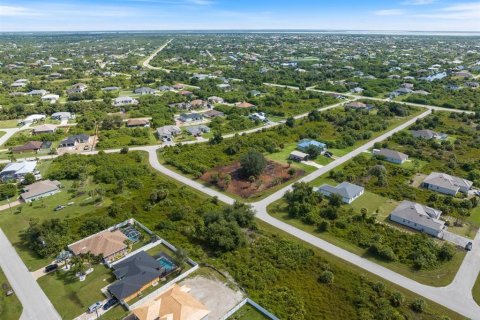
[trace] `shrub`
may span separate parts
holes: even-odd
[[[320,280],[318,281],[325,284],[329,284],[333,283],[334,279],[334,274],[330,271],[326,270],[321,273],[318,280]]]
[[[412,310],[417,313],[423,313],[427,306],[425,301],[419,297],[412,302],[411,307]]]

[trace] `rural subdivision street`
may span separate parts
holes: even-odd
[[[308,243],[372,273],[472,319],[480,319],[480,308],[473,299],[471,291],[480,270],[480,232],[476,235],[472,251],[468,252],[453,282],[445,287],[433,287],[421,284],[397,273],[305,232],[279,220],[269,215],[267,211],[267,206],[282,197],[293,186],[289,185],[262,200],[251,204],[256,212],[256,217],[265,222]],[[58,314],[46,296],[31,275],[1,230],[0,244],[2,251],[2,257],[0,257],[0,266],[5,270],[16,270],[18,263],[22,266],[28,277],[21,273],[5,272],[16,293],[28,291],[29,295],[17,294],[24,307],[21,319],[59,319]],[[441,110],[459,112],[464,111],[446,109],[433,106],[420,106],[428,110],[374,139],[342,157],[304,177],[300,181],[309,182],[348,161],[363,152],[373,147],[374,143],[382,141],[413,124],[417,120],[427,116],[434,110]],[[214,197],[227,204],[232,204],[236,201],[228,196],[171,170],[161,165],[158,159],[157,150],[166,145],[153,145],[153,146],[131,147],[132,151],[138,150],[148,152],[150,165],[159,172],[208,195]],[[365,97],[348,95],[351,99],[318,110],[325,111]],[[246,133],[251,133],[259,131],[266,127],[273,127],[283,122],[277,122],[264,127],[247,130]],[[44,305],[44,309],[39,309],[30,302],[36,299]],[[4,247],[9,247],[8,259],[3,258]],[[120,148],[104,151],[110,153],[120,152]],[[86,155],[97,154],[98,151],[80,153]],[[57,156],[37,157],[43,159],[53,158]],[[303,118],[309,114],[303,114],[295,118]],[[225,139],[231,137],[235,134],[224,135]],[[187,143],[197,143],[205,141],[192,141]],[[3,143],[9,139],[4,139]],[[4,131],[9,129],[0,129]]]
[[[161,70],[169,72],[170,70],[164,68],[151,66],[150,63],[155,57],[155,56],[167,47],[173,40],[174,39],[170,39],[164,44],[156,50],[149,56],[147,58],[143,63],[143,67],[148,69],[155,70]]]

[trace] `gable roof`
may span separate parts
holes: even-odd
[[[439,135],[437,132],[427,129],[423,130],[413,130],[411,131],[412,135],[416,138],[431,139],[437,138]]]
[[[50,124],[43,124],[45,125],[41,125],[33,129],[35,133],[39,132],[43,132],[54,131],[57,129],[57,126]]]
[[[391,212],[391,215],[413,222],[419,225],[431,228],[439,231],[443,229],[445,223],[439,219],[442,211],[410,201],[404,200]]]
[[[181,287],[175,283],[173,286],[156,298],[144,304],[133,310],[133,314],[140,320],[153,320],[157,319],[166,320],[200,320],[205,318],[210,312],[204,305],[189,294],[190,289],[184,286]]]
[[[115,297],[116,297],[120,300],[128,297],[138,292],[143,287],[161,276],[162,272],[161,267],[159,262],[145,252],[141,251],[136,254],[113,265],[114,273],[118,280],[107,288]]]
[[[24,174],[33,172],[35,170],[37,163],[37,161],[21,161],[23,162],[8,163],[1,172],[13,172],[16,174]]]
[[[340,195],[343,198],[351,199],[358,195],[360,193],[364,191],[364,188],[360,186],[347,182],[343,182],[335,187],[334,187],[330,185],[326,184],[323,185],[318,188],[319,191],[325,191],[329,193],[336,194]]]
[[[72,244],[68,246],[69,250],[73,252],[76,256],[77,255],[90,252],[96,256],[103,255],[105,258],[120,251],[124,250],[128,246],[124,243],[128,239],[121,231],[117,230],[113,231],[106,230],[81,240]]]
[[[408,155],[405,154],[397,151],[395,150],[387,149],[383,148],[385,149],[374,150],[374,154],[382,157],[399,160],[400,161],[402,162],[408,159]]]
[[[21,195],[21,198],[25,200],[34,197],[50,192],[58,191],[59,190],[60,182],[56,181],[46,180],[42,181],[39,181],[24,187],[24,191]]]
[[[13,152],[17,152],[33,150],[35,151],[41,149],[44,143],[45,142],[39,141],[28,141],[22,146],[13,147],[11,150]]]

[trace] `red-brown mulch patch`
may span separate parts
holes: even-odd
[[[272,161],[268,161],[266,167],[261,175],[256,178],[254,182],[249,181],[249,177],[245,177],[242,173],[241,166],[239,161],[229,165],[212,169],[201,176],[200,179],[216,186],[226,191],[240,196],[244,198],[249,198],[271,188],[302,176],[306,173],[303,170],[295,169],[295,174],[291,176],[288,172],[291,167]],[[227,185],[225,177],[230,174],[231,182]]]

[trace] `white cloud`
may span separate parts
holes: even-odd
[[[379,16],[398,16],[403,15],[405,14],[405,10],[399,9],[386,9],[382,10],[378,10],[373,12],[374,15]]]
[[[24,7],[10,6],[0,6],[0,16],[15,16],[28,15],[32,14],[29,10],[29,9]]]
[[[469,3],[460,3],[446,7],[440,9],[430,13],[416,15],[419,17],[429,18],[436,19],[444,19],[463,20],[467,20],[480,19],[480,2],[473,2]]]
[[[190,4],[199,5],[210,5],[214,3],[214,1],[208,0],[187,0],[186,2]]]

